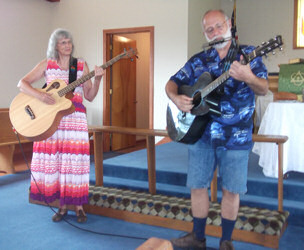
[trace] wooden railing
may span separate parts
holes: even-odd
[[[155,137],[158,136],[164,137],[168,136],[167,131],[165,130],[144,129],[130,128],[111,126],[104,126],[100,127],[94,126],[89,126],[89,132],[93,133],[94,143],[94,156],[95,164],[96,186],[103,186],[103,133],[116,133],[133,135],[140,136],[144,136],[146,140],[147,156],[148,169],[149,191],[152,194],[156,194],[156,175],[155,164],[156,166],[155,157]]]
[[[155,149],[155,136],[168,137],[168,134],[166,130],[142,129],[111,126],[89,126],[89,132],[93,133],[94,143],[95,176],[96,180],[96,186],[103,186],[103,133],[115,133],[135,135],[139,136],[143,136],[146,138],[147,156],[148,170],[149,192],[152,194],[156,194],[156,172]],[[259,142],[276,143],[278,147],[278,211],[283,211],[283,144],[288,140],[288,136],[270,135],[261,135],[253,134],[252,138],[254,142]],[[215,172],[211,186],[211,201],[217,201],[217,176]]]

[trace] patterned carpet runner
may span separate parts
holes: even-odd
[[[148,215],[156,216],[173,219],[191,222],[193,218],[191,212],[191,204],[190,199],[161,195],[153,195],[143,192],[119,189],[106,187],[90,186],[89,195],[89,205],[121,210]],[[235,225],[236,229],[259,233],[259,234],[274,235],[280,236],[280,235],[289,215],[288,211],[281,212],[274,210],[241,206],[239,210],[237,221]],[[210,202],[209,212],[207,222],[208,225],[221,226],[221,211],[220,204]]]

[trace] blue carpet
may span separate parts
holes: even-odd
[[[132,223],[96,215],[88,214],[88,222],[83,225],[77,224],[75,214],[71,212],[68,217],[68,221],[85,229],[101,233],[101,234],[86,232],[73,227],[65,222],[54,223],[50,220],[54,212],[45,206],[32,204],[28,202],[28,191],[30,180],[30,176],[28,172],[24,172],[16,174],[4,176],[0,177],[0,198],[1,202],[0,207],[1,214],[0,223],[0,249],[19,250],[19,249],[32,250],[38,250],[84,249],[88,250],[92,249],[113,250],[134,250],[148,238],[153,237],[168,239],[181,236],[184,232],[164,228]],[[298,250],[303,249],[304,243],[304,227],[289,226],[281,239],[279,249],[286,250],[293,249]],[[263,250],[270,249],[257,245],[234,241],[235,249],[258,250]],[[218,249],[219,238],[207,237],[207,243],[208,249]],[[126,237],[118,237],[113,235],[128,236]]]

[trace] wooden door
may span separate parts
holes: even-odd
[[[110,114],[110,125],[114,126],[129,127],[136,127],[136,60],[132,60],[129,58],[123,58],[112,66],[112,71],[110,83],[111,92],[110,101],[110,105],[111,109]],[[117,150],[133,146],[136,144],[136,137],[132,135],[113,134],[110,140],[111,150]],[[131,48],[136,48],[136,41],[116,35],[113,36],[112,51],[112,56],[114,57],[121,53],[125,50],[129,50]]]

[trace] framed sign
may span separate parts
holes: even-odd
[[[304,49],[304,0],[294,0],[294,27],[293,44],[293,48],[296,49]]]

